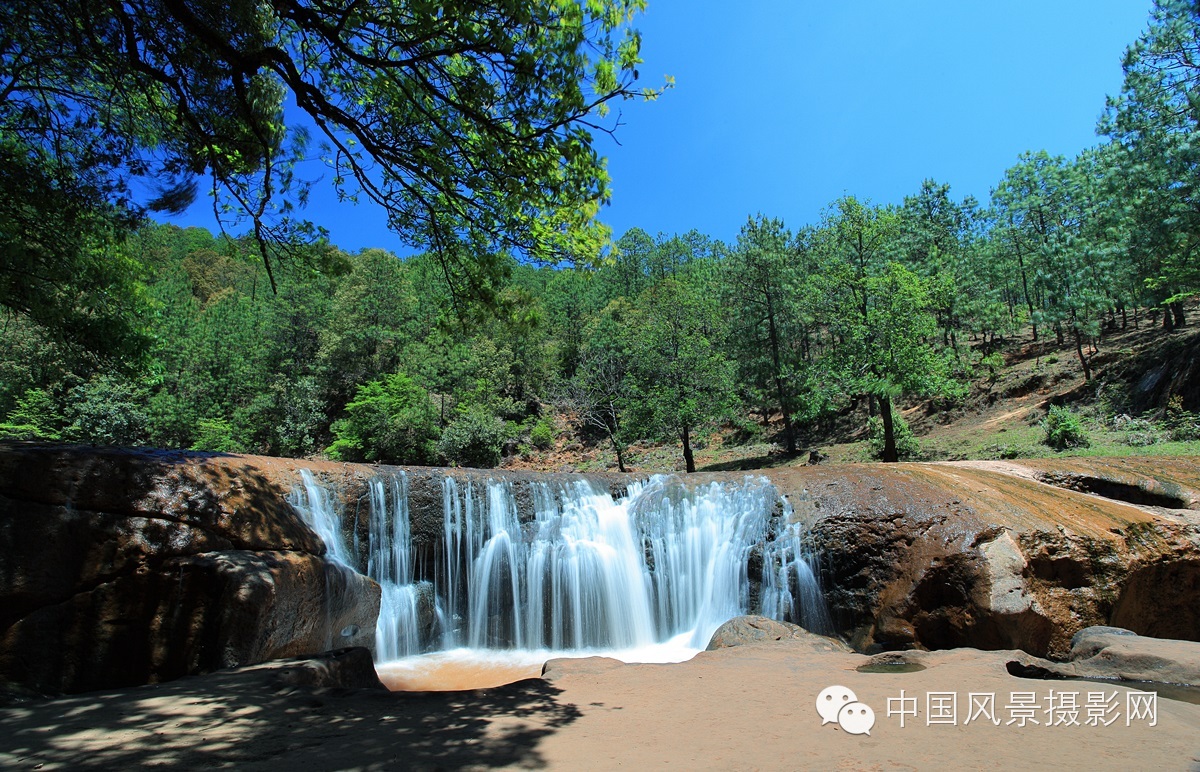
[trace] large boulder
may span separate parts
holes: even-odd
[[[371,651],[363,647],[350,647],[318,654],[271,661],[218,673],[213,680],[223,683],[247,682],[251,686],[260,685],[279,691],[295,688],[314,689],[387,690],[380,680],[373,663]]]
[[[1140,636],[1128,630],[1106,626],[1095,626],[1083,629],[1074,636],[1068,664],[1061,669],[1071,676],[1169,683],[1200,686],[1200,643],[1195,642]]]
[[[0,448],[0,680],[41,691],[71,692],[144,683],[346,646],[372,646],[381,590],[373,581],[326,559],[321,541],[286,502],[287,491],[249,464],[209,455],[7,444]]]
[[[713,634],[707,646],[708,651],[780,641],[802,642],[816,651],[830,651],[851,652],[850,647],[836,639],[811,633],[798,625],[755,615],[745,615],[733,618],[722,624]]]
[[[1109,626],[1092,626],[1079,631],[1073,638],[1072,648],[1064,661],[1050,661],[1015,651],[1015,658],[1006,664],[1010,674],[1028,678],[1049,679],[1097,679],[1109,681],[1147,682],[1200,687],[1200,643],[1196,642],[1140,636],[1130,630]],[[913,651],[879,656],[913,657]],[[915,652],[920,656],[929,656],[924,652]]]

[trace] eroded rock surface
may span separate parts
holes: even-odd
[[[324,546],[286,502],[286,491],[240,458],[215,460],[207,455],[0,444],[0,680],[43,691],[72,692],[167,680],[186,675],[352,645],[372,647],[380,592],[374,581],[324,559]]]
[[[359,689],[386,690],[375,669],[370,650],[364,647],[351,647],[318,654],[271,661],[223,672],[219,676],[223,681],[243,680],[264,685],[267,689],[285,690],[292,686],[308,689]]]
[[[1135,503],[1045,482],[1058,460],[1041,460],[1036,467],[1007,462],[994,468],[986,462],[943,464],[854,465],[820,471],[778,469],[768,474],[787,495],[803,501],[814,551],[821,556],[821,577],[836,625],[860,651],[969,646],[984,649],[1020,649],[1040,656],[1067,657],[1073,634],[1088,626],[1111,624],[1152,636],[1200,641],[1200,512]],[[1111,480],[1111,484],[1091,486],[1093,490],[1141,491],[1162,496],[1169,490],[1171,502],[1195,503],[1197,459],[1168,459],[1158,480],[1152,463],[1137,463],[1124,470],[1119,460],[1065,459],[1058,481],[1069,475]]]
[[[1074,636],[1068,663],[1059,666],[1057,671],[1074,676],[1157,682],[1200,686],[1200,642],[1156,638],[1137,635],[1131,631],[1107,626],[1096,626],[1083,629]]]

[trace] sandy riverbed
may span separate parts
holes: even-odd
[[[277,686],[259,673],[227,673],[141,688],[79,695],[0,708],[0,767],[15,769],[126,769],[139,766],[232,767],[239,769],[473,769],[496,768],[603,769],[627,768],[740,769],[1200,769],[1200,705],[1159,698],[1155,727],[1145,717],[1126,722],[1128,688],[1117,685],[1018,679],[1006,673],[1007,653],[955,650],[924,655],[925,671],[881,674],[855,672],[866,656],[814,651],[801,643],[780,642],[702,653],[689,662],[670,665],[625,665],[605,659],[553,660],[543,676],[492,689],[442,693],[395,693]],[[823,726],[814,704],[819,691],[835,683],[850,688],[877,717],[869,735],[851,735],[832,722]],[[1046,726],[1044,710],[1052,692],[1078,692],[1079,725]],[[927,692],[956,692],[959,701],[958,724],[925,725]],[[1087,726],[1085,706],[1089,692],[1116,693],[1116,719],[1108,726]],[[995,693],[999,726],[980,719],[962,726],[970,693]],[[1033,692],[1040,724],[1008,725],[1012,692]],[[888,699],[901,696],[918,697],[918,719],[887,717]]]

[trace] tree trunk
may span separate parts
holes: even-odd
[[[1021,276],[1024,297],[1030,314],[1030,320],[1032,327],[1032,338],[1035,343],[1038,339],[1037,323],[1033,321],[1034,311],[1034,306],[1030,296],[1028,282],[1022,253],[1019,244],[1017,246],[1017,255],[1019,268]]]
[[[1083,353],[1081,335],[1077,327],[1074,332],[1077,354],[1080,362],[1084,371],[1085,381],[1091,381],[1091,370],[1087,359]]]
[[[884,447],[882,461],[887,462],[898,462],[898,456],[895,439],[894,426],[890,397],[880,396],[879,401],[880,413],[884,430]]]
[[[1174,321],[1175,327],[1182,327],[1186,326],[1186,320],[1183,303],[1181,302],[1177,302],[1170,304],[1169,308],[1174,317]]]
[[[624,473],[628,471],[625,466],[623,455],[623,449],[622,444],[618,442],[615,436],[610,436],[611,441],[615,452],[618,465],[619,472]]]
[[[683,452],[685,460],[686,472],[693,474],[696,470],[694,458],[690,442],[690,431],[688,427],[684,427],[681,434],[681,438],[683,446]]]

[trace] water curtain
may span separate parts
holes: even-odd
[[[463,481],[448,475],[441,480],[442,528],[429,565],[415,566],[407,475],[402,470],[372,478],[360,507],[366,507],[368,545],[365,550],[352,548],[357,532],[330,492],[306,469],[291,502],[329,547],[329,557],[370,575],[384,590],[377,630],[377,659],[384,661],[429,650],[465,647],[570,650],[632,649],[666,643],[701,650],[720,623],[749,611],[796,622],[816,632],[829,632],[829,619],[804,541],[804,528],[765,477],[748,477],[740,483],[689,485],[670,475],[631,484],[619,498],[584,478],[566,484],[530,483],[532,512],[519,512],[512,484],[503,480]]]

